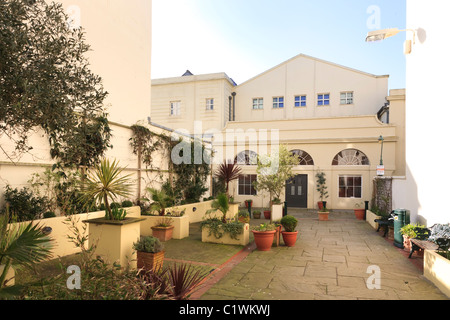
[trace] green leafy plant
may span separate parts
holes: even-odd
[[[151,253],[156,253],[160,252],[164,250],[164,246],[163,245],[158,238],[150,236],[145,236],[147,237],[142,237],[138,239],[134,244],[133,242],[133,249],[137,251]]]
[[[166,208],[173,204],[173,198],[169,195],[163,190],[158,190],[154,188],[147,188],[147,191],[151,194],[151,198],[152,202],[150,205],[150,210],[152,211],[156,211],[158,212],[160,216],[164,216]],[[142,200],[149,201],[149,199],[145,198]]]
[[[133,202],[129,200],[126,200],[122,202],[121,206],[124,208],[132,207],[133,206]]]
[[[218,211],[222,212],[222,222],[225,223],[227,222],[226,217],[227,213],[229,209],[229,200],[227,195],[223,193],[220,193],[217,197],[211,204],[211,209],[207,210],[207,214],[209,214]]]
[[[272,223],[265,223],[255,226],[253,226],[252,229],[253,231],[257,231],[261,232],[270,231],[276,230],[276,225]]]
[[[280,199],[286,184],[286,181],[293,177],[294,175],[292,171],[293,166],[298,165],[299,161],[298,157],[289,152],[286,146],[281,145],[278,151],[268,156],[258,156],[257,163],[257,180],[252,184],[257,191],[267,191],[270,195],[270,201],[272,201],[273,197]]]
[[[217,240],[223,237],[225,233],[229,234],[231,239],[237,240],[239,235],[243,234],[244,228],[244,224],[240,222],[236,221],[232,221],[224,223],[222,220],[215,218],[209,218],[211,219],[206,219],[201,222],[201,228],[202,230],[207,227],[209,231],[209,236],[214,235]]]
[[[416,238],[420,235],[423,235],[424,232],[427,232],[425,226],[418,223],[414,224],[410,224],[406,225],[400,229],[400,233],[405,236],[411,238],[411,239]]]
[[[49,212],[45,212],[43,215],[43,218],[46,219],[56,217],[56,215],[54,212],[50,211],[47,211]]]
[[[283,227],[284,227],[285,231],[290,232],[294,232],[296,227],[297,227],[298,221],[296,218],[290,215],[287,215],[283,217],[280,222]]]
[[[324,199],[328,198],[328,194],[326,182],[326,176],[324,172],[318,172],[316,175],[316,189],[319,193],[321,201],[324,201]]]
[[[161,227],[165,228],[170,227],[173,225],[174,220],[172,218],[168,217],[164,217],[159,220],[155,226],[157,227]]]
[[[51,257],[52,241],[47,235],[43,233],[40,226],[32,223],[17,223],[12,225],[8,225],[11,219],[8,208],[5,214],[0,215],[0,265],[4,265],[3,271],[0,275],[0,295],[7,295],[11,292],[15,292],[15,288],[11,289],[6,287],[6,277],[9,270],[13,265],[31,268],[37,263],[41,262]]]
[[[105,204],[105,217],[110,220],[115,220],[110,204],[110,200],[115,201],[119,196],[126,197],[130,196],[130,190],[132,185],[130,181],[130,175],[121,176],[123,169],[118,166],[118,162],[115,160],[111,163],[108,159],[103,159],[100,164],[95,166],[94,170],[89,170],[85,184],[82,186],[83,198],[86,204],[93,200],[99,204]]]
[[[6,205],[8,203],[11,214],[17,217],[18,221],[28,221],[40,218],[41,214],[48,210],[48,205],[49,203],[47,198],[36,195],[31,192],[31,190],[26,187],[23,188],[19,191],[17,188],[13,189],[7,185],[4,192],[5,204],[3,211],[5,211]]]
[[[113,218],[111,219],[107,218],[109,217],[105,215],[105,217],[106,219],[120,221],[125,219],[127,215],[127,211],[123,208],[120,208],[116,206],[115,206],[111,208],[111,215]]]
[[[190,295],[202,282],[206,275],[206,273],[194,269],[192,265],[186,264],[175,264],[167,269],[167,279],[168,285],[166,285],[169,295],[173,297],[176,300],[184,300],[188,299]]]

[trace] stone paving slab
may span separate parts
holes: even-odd
[[[315,213],[303,211],[292,211],[288,212],[299,219],[299,237],[295,247],[289,248],[284,246],[274,247],[268,252],[252,251],[238,264],[206,291],[199,299],[204,300],[418,300],[449,300],[446,296],[422,275],[422,271],[415,266],[409,259],[365,222],[357,220],[352,214],[343,212],[330,214],[330,221],[319,222]],[[368,285],[376,286],[377,282],[373,278],[374,273],[368,268],[376,266],[380,272],[380,288],[369,289]]]

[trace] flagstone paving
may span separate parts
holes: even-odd
[[[394,246],[373,229],[368,223],[355,219],[352,213],[340,212],[330,214],[330,221],[318,221],[315,211],[290,210],[289,214],[296,216],[299,220],[299,236],[295,247],[289,248],[282,244],[266,252],[256,251],[253,245],[243,251],[239,259],[235,261],[216,278],[212,277],[213,285],[206,283],[192,298],[202,300],[340,300],[347,299],[404,300],[449,300],[445,295],[423,276],[423,271],[414,264],[416,257],[408,259],[406,254]],[[380,270],[380,281],[378,290],[373,270]]]

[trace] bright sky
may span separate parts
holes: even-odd
[[[188,70],[195,74],[224,72],[239,84],[301,53],[373,74],[380,75],[390,74],[390,89],[405,88],[406,59],[403,53],[403,43],[406,37],[404,32],[380,42],[366,43],[365,38],[369,31],[397,27],[404,30],[406,23],[406,0],[200,0],[153,0],[153,21],[152,78],[178,77]]]

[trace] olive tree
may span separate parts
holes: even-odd
[[[99,160],[109,146],[110,132],[106,114],[103,108],[103,103],[107,94],[102,85],[102,79],[90,70],[86,54],[91,49],[85,40],[85,34],[82,28],[69,28],[68,19],[60,3],[47,3],[43,0],[1,0],[0,5],[0,137],[4,137],[13,142],[15,150],[12,152],[0,144],[0,149],[12,162],[14,157],[30,151],[29,136],[37,129],[42,129],[48,138],[52,158],[59,160],[62,166],[91,166]]]

